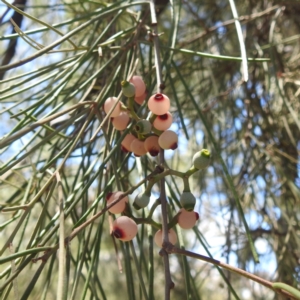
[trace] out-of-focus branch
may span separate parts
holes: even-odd
[[[16,52],[16,49],[18,38],[14,39],[11,39],[5,52],[4,57],[1,64],[3,66],[9,64]],[[22,27],[21,26],[23,19],[23,15],[15,11],[11,19],[13,20],[18,27]],[[27,0],[17,0],[13,3],[15,6],[19,6],[21,10],[24,10]],[[0,73],[0,80],[4,79],[5,71],[1,72]],[[11,33],[13,34],[16,33],[15,27],[12,23],[12,29]],[[4,17],[8,12],[10,10],[6,10],[1,18],[2,22]]]
[[[223,27],[235,24],[235,19],[231,19],[218,24],[213,26],[209,28],[205,28],[205,30],[192,38],[191,40],[186,41],[179,46],[181,47],[190,44],[202,38],[208,34],[222,27]],[[237,20],[241,22],[242,23],[246,23],[254,19],[259,18],[268,14],[272,13],[272,12],[280,7],[279,5],[275,5],[261,12],[254,13],[250,15],[240,16]],[[191,12],[191,7],[188,5],[188,1],[184,0],[184,2],[189,8]],[[200,19],[197,20],[203,25],[205,23]]]

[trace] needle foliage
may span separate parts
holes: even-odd
[[[239,1],[227,0],[201,1],[195,0],[145,1],[59,0],[55,1],[21,0],[10,2],[1,0],[0,63],[0,291],[0,299],[167,299],[299,299],[300,265],[300,190],[299,167],[300,133],[299,94],[300,5],[298,1]],[[132,127],[123,132],[116,131],[103,109],[104,100],[113,95],[129,106],[120,83],[136,74],[142,76],[146,84],[148,96],[163,91],[171,100],[172,128],[178,135],[178,149],[162,151],[156,159],[148,155],[138,158],[121,150],[121,142]],[[130,213],[138,224],[138,234],[132,242],[120,242],[111,235],[111,223],[115,217],[106,211],[106,194],[120,190],[129,195]],[[193,230],[182,230],[173,219],[181,207],[180,196],[188,187],[196,198],[195,210],[199,213],[199,219]],[[178,241],[175,246],[165,243],[161,251],[153,242],[154,233],[168,223],[177,233]],[[209,167],[198,172],[190,171],[193,156],[203,148],[209,149],[211,155]],[[146,190],[151,199],[147,208],[136,210],[132,207],[133,198]],[[147,102],[142,105],[130,104],[139,118],[148,118]]]

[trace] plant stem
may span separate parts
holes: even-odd
[[[59,214],[60,212],[59,221],[60,224],[59,229],[59,270],[58,275],[57,294],[57,298],[58,300],[62,300],[64,299],[65,283],[65,260],[66,262],[65,253],[65,246],[64,242],[65,236],[65,231],[64,204],[64,200],[62,186],[61,178],[59,172],[56,172],[56,176],[58,192],[59,208]]]
[[[174,253],[183,255],[201,260],[212,264],[220,267],[234,273],[252,280],[268,288],[273,290],[277,293],[288,297],[292,299],[299,299],[292,295],[285,290],[279,289],[276,288],[276,282],[275,284],[258,276],[257,276],[246,271],[235,267],[230,265],[206,256],[202,255],[183,249],[176,247],[169,243],[169,247],[165,249],[169,254]]]

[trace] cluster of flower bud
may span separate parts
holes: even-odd
[[[195,196],[191,193],[187,184],[186,188],[180,196],[180,203],[182,207],[177,214],[173,225],[177,223],[182,229],[190,229],[194,227],[199,217],[198,213],[194,211],[196,200]],[[114,221],[113,226],[113,235],[122,241],[130,241],[135,237],[138,231],[136,222],[127,216],[121,216]],[[110,206],[108,210],[113,214],[123,214],[129,201],[127,196],[121,191],[111,192],[106,195],[107,206]],[[203,149],[193,156],[193,167],[190,169],[199,170],[208,167],[210,159],[210,153],[208,149]],[[150,201],[151,189],[152,185],[150,185],[146,191],[137,195],[134,200],[133,207],[138,210],[147,207]],[[157,245],[161,248],[163,241],[163,235],[162,230],[158,230],[155,235],[154,240]],[[176,232],[171,227],[168,232],[169,243],[175,244],[177,240]],[[114,201],[114,205],[111,205]]]
[[[151,96],[148,100],[148,109],[152,114],[148,120],[139,118],[134,110],[133,105],[128,104],[128,108],[115,97],[109,97],[104,104],[104,110],[110,117],[114,128],[119,131],[124,131],[133,121],[131,132],[125,136],[121,144],[122,150],[126,152],[132,152],[137,158],[148,153],[152,156],[157,156],[161,148],[166,150],[169,149],[176,150],[178,142],[178,137],[176,133],[168,128],[172,126],[173,119],[172,115],[169,111],[170,105],[170,100],[165,94],[158,93]],[[129,102],[134,101],[140,105],[142,105],[147,96],[146,86],[143,80],[140,76],[133,76],[130,81],[121,81],[122,92],[125,97],[129,98]]]
[[[183,229],[190,229],[194,227],[199,217],[198,213],[194,211],[196,200],[195,196],[191,193],[189,189],[185,189],[180,196],[180,203],[182,207],[176,215],[175,225],[176,223]],[[113,235],[122,241],[130,241],[135,237],[138,231],[136,222],[127,216],[121,216],[114,221],[113,226]],[[113,214],[120,214],[124,212],[129,201],[127,196],[121,191],[111,192],[106,195],[106,200],[109,207],[109,212]],[[207,149],[203,149],[193,156],[193,166],[194,170],[200,170],[207,167],[209,165],[210,157],[210,153]],[[144,192],[137,195],[134,200],[133,207],[138,210],[147,207],[150,201],[150,188]],[[161,248],[163,241],[163,237],[162,230],[158,230],[155,235],[154,240],[157,245]],[[168,232],[169,243],[175,244],[177,240],[176,232],[171,227]],[[116,202],[112,206],[112,202]]]
[[[133,239],[136,235],[138,231],[138,227],[134,220],[127,216],[121,216],[116,219],[113,224],[112,234],[118,239],[122,241],[129,241]],[[124,212],[128,203],[128,197],[124,195],[124,193],[120,191],[115,192],[111,192],[106,195],[107,206],[111,206],[108,210],[113,214],[120,214]],[[198,213],[181,208],[176,216],[176,222],[181,228],[186,229],[190,229],[194,227],[199,217]],[[150,196],[146,193],[141,193],[136,196],[133,206],[138,209],[143,208],[147,206],[150,200]],[[162,230],[158,230],[155,235],[154,238],[155,243],[160,247],[161,247],[163,241],[163,237]],[[171,228],[168,233],[169,241],[170,243],[175,244],[177,240],[177,236],[175,231]],[[117,202],[112,206],[111,205],[115,201]]]
[[[169,129],[172,125],[173,119],[172,115],[169,111],[170,107],[170,99],[166,95],[159,93],[150,96],[147,102],[147,107],[151,113],[149,119],[144,119],[139,117],[134,109],[134,100],[139,106],[143,104],[147,96],[146,86],[143,80],[140,76],[134,76],[128,81],[122,81],[121,86],[123,95],[128,98],[128,107],[122,103],[115,97],[109,97],[104,104],[104,111],[110,116],[112,124],[117,131],[125,131],[130,125],[130,133],[126,134],[121,144],[121,149],[127,152],[131,152],[138,157],[148,153],[152,156],[157,156],[161,149],[170,149],[174,150],[177,148],[178,138],[177,134],[173,131]],[[129,217],[130,213],[128,197],[121,191],[107,193],[106,199],[109,212],[113,214],[124,214],[113,221],[112,234],[118,239],[122,241],[130,241],[135,237],[138,231],[138,227],[134,219]],[[173,227],[176,223],[183,229],[190,229],[194,227],[199,217],[198,213],[194,211],[196,200],[195,196],[190,191],[188,183],[185,178],[185,188],[180,197],[181,208],[168,226]],[[193,156],[193,166],[182,178],[187,175],[189,176],[196,171],[206,168],[209,164],[210,158],[210,153],[207,149],[203,149]],[[137,210],[145,208],[149,205],[152,185],[149,185],[145,191],[136,196],[133,203],[133,207]],[[154,239],[155,243],[162,248],[163,238],[163,233],[161,229],[156,232]],[[177,234],[171,227],[168,231],[168,238],[170,243],[175,244],[177,241]]]

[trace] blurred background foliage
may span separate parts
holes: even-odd
[[[140,159],[120,151],[121,134],[115,131],[109,122],[102,123],[105,116],[101,108],[106,98],[120,95],[120,82],[134,73],[144,77],[149,94],[156,92],[156,78],[151,20],[148,1],[62,1],[18,0],[13,3],[24,13],[24,17],[7,6],[11,2],[1,1],[1,40],[0,143],[0,243],[2,259],[16,253],[16,260],[2,260],[0,272],[0,299],[57,299],[59,256],[55,250],[47,259],[32,261],[44,253],[30,250],[39,247],[52,247],[58,243],[62,224],[65,236],[105,206],[104,195],[110,191],[130,189],[154,169],[158,161],[145,156]],[[229,1],[174,0],[157,2],[158,27],[165,93],[172,99],[171,109],[174,119],[173,129],[179,134],[179,148],[173,152],[166,151],[166,163],[172,168],[183,171],[190,167],[193,154],[204,147],[212,151],[211,165],[207,170],[196,173],[191,180],[192,190],[196,197],[200,219],[194,231],[177,231],[185,248],[221,260],[272,281],[282,281],[299,289],[300,273],[299,205],[300,201],[299,156],[300,142],[299,93],[300,1],[248,0],[235,2],[241,25],[248,59],[249,81],[243,82],[240,45]],[[109,233],[108,215],[104,214],[78,234],[66,248],[65,269],[65,299],[143,299],[143,295],[138,275],[140,271],[150,299],[163,299],[164,272],[159,250],[152,242],[153,229],[147,225],[139,225],[139,233],[134,242],[136,261],[128,243],[116,242],[123,270],[120,274],[114,245]],[[272,291],[226,271],[224,281],[214,266],[193,259],[170,255],[170,269],[175,286],[170,299],[230,299],[234,297],[228,285],[228,281],[241,299],[283,299]],[[169,175],[166,179],[170,217],[178,211],[178,200],[184,185]],[[255,264],[233,192],[238,195],[260,262]],[[63,210],[64,220],[58,219],[61,196],[64,202]],[[147,116],[145,105],[136,108],[141,116]],[[54,173],[58,169],[62,183],[57,186]],[[154,186],[152,199],[159,197],[159,186]],[[153,218],[160,222],[160,212],[158,208]],[[234,191],[228,180],[228,173],[233,180]],[[147,212],[133,212],[141,218]],[[17,26],[12,27],[11,17]]]

